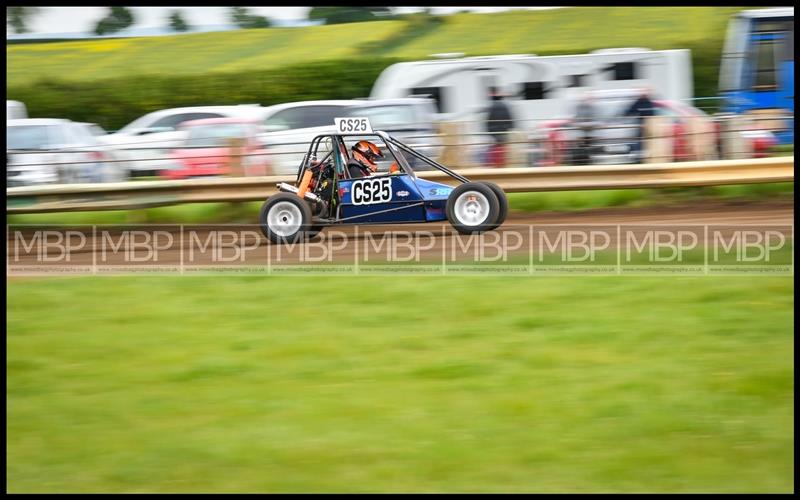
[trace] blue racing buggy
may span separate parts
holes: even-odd
[[[435,222],[447,220],[462,234],[478,233],[495,229],[505,221],[508,206],[505,194],[499,186],[486,182],[473,182],[393,138],[385,132],[371,130],[367,122],[368,133],[343,133],[341,125],[338,133],[322,134],[313,139],[302,161],[294,184],[278,183],[279,193],[269,197],[261,208],[259,220],[262,232],[274,243],[291,243],[316,236],[324,227],[345,224],[385,224]],[[422,164],[441,171],[461,183],[455,187],[418,178],[411,166]],[[365,143],[375,150],[373,169],[361,172],[353,167],[360,146]],[[383,149],[364,139],[369,137]]]

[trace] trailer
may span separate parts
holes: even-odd
[[[393,64],[380,74],[371,91],[371,98],[395,98],[426,94],[435,100],[440,120],[480,121],[490,102],[489,91],[493,86],[505,94],[520,129],[533,130],[541,120],[559,119],[572,116],[576,102],[584,92],[627,89],[650,88],[656,97],[673,100],[684,100],[693,98],[692,70],[690,53],[688,49],[652,50],[644,48],[619,48],[597,50],[587,54],[552,56],[539,56],[528,54],[479,57],[453,57],[459,54],[443,54],[437,59]]]

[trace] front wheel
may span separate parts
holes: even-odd
[[[311,212],[307,203],[295,194],[291,193],[280,193],[270,197],[262,206],[259,219],[261,231],[272,242],[277,244],[286,243],[294,243],[309,236],[311,229]]]
[[[500,203],[493,189],[484,183],[472,182],[467,182],[456,187],[451,193],[447,201],[446,212],[448,220],[459,233],[466,234],[479,233],[493,229],[499,221],[500,215]]]
[[[496,184],[489,182],[484,182],[482,183],[490,187],[495,194],[498,200],[499,204],[499,214],[497,219],[495,223],[488,229],[491,230],[495,229],[503,224],[507,216],[508,210],[508,201],[504,191]]]

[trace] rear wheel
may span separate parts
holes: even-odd
[[[499,204],[499,215],[496,223],[489,229],[492,230],[502,225],[505,220],[507,216],[508,210],[508,201],[504,191],[496,184],[489,182],[484,182],[482,183],[490,187],[495,194],[498,200]]]
[[[311,223],[311,212],[307,203],[296,195],[292,193],[280,193],[270,197],[262,206],[259,219],[261,229],[263,233],[271,242],[279,244],[284,243],[293,243],[307,238],[312,230]]]
[[[314,238],[323,230],[324,226],[320,225],[314,225],[307,231],[306,236],[309,240],[310,239]]]
[[[483,183],[467,182],[456,187],[451,193],[447,201],[446,212],[448,220],[459,233],[466,234],[477,233],[493,229],[499,219],[500,211],[500,203],[497,196],[492,188]]]

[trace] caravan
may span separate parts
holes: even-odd
[[[395,98],[426,94],[435,100],[440,120],[479,122],[489,104],[488,92],[491,87],[496,87],[506,94],[520,129],[533,130],[540,121],[571,116],[577,99],[586,91],[627,89],[649,87],[657,97],[673,100],[685,100],[693,97],[692,74],[690,51],[685,49],[658,51],[640,48],[598,50],[588,54],[555,56],[513,55],[451,58],[454,54],[442,54],[440,59],[399,63],[386,68],[374,83],[371,98]]]

